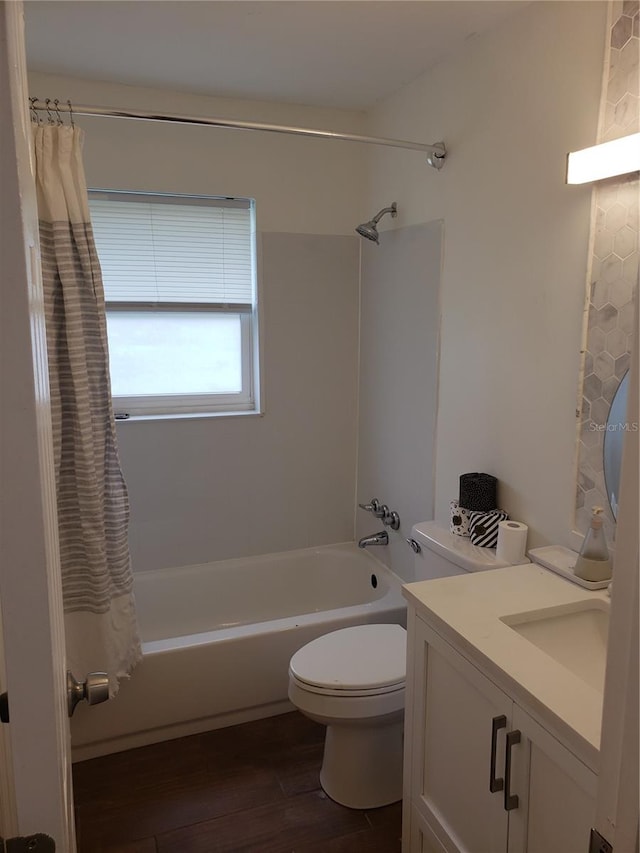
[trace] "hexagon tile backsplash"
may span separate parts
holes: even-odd
[[[637,174],[599,182],[595,189],[595,215],[593,223],[593,254],[590,260],[590,289],[583,371],[582,404],[579,411],[578,474],[576,501],[576,530],[586,533],[593,505],[605,506],[605,526],[608,542],[612,542],[615,535],[615,522],[610,511],[604,479],[603,462],[604,429],[613,397],[629,365],[634,319],[634,293],[638,286],[638,243],[640,199],[640,187]],[[639,64],[640,52],[638,0],[615,1],[612,5],[607,86],[599,136],[601,143],[639,131]]]

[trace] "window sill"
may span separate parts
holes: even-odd
[[[131,415],[126,418],[116,418],[116,425],[133,422],[145,422],[175,420],[213,419],[222,418],[245,418],[249,417],[260,418],[264,416],[264,411],[249,410],[249,411],[211,412],[169,413],[161,414],[139,414]]]

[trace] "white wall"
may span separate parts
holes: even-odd
[[[363,146],[351,143],[321,140],[266,133],[89,117],[81,117],[78,122],[86,131],[85,166],[91,187],[235,196],[256,198],[258,230],[318,234],[353,234],[354,222],[363,221],[362,200],[365,170]],[[31,96],[58,98],[64,103],[69,97],[72,103],[223,117],[362,133],[366,116],[359,112],[267,102],[235,100],[30,73],[29,80]]]
[[[260,245],[265,416],[176,419],[119,422],[118,431],[120,451],[131,500],[130,542],[135,571],[284,550],[352,539],[356,457],[359,242],[352,229],[363,217],[364,164],[361,146],[258,133],[82,117],[76,120],[86,130],[85,161],[88,182],[91,187],[255,197]],[[30,85],[32,95],[95,105],[129,106],[168,112],[229,116],[278,123],[361,131],[363,117],[359,113],[285,105],[232,101],[32,74]]]
[[[568,543],[575,499],[575,408],[579,367],[589,227],[591,188],[564,185],[565,154],[595,142],[606,29],[606,6],[599,2],[534,2],[517,11],[500,28],[467,43],[463,50],[387,99],[372,113],[369,133],[448,144],[449,156],[440,174],[423,164],[421,156],[395,151],[372,151],[369,160],[369,208],[375,209],[390,199],[398,201],[397,226],[443,219],[445,236],[442,287],[442,332],[436,464],[436,518],[448,522],[448,501],[458,495],[458,475],[467,471],[486,471],[500,478],[500,503],[516,518],[530,524],[530,544]]]
[[[352,235],[353,225],[394,199],[400,216],[380,229],[444,220],[443,310],[435,489],[435,516],[446,522],[449,500],[457,495],[459,473],[484,469],[500,478],[500,504],[531,527],[530,544],[567,541],[574,509],[575,411],[589,226],[590,188],[564,185],[565,153],[595,142],[606,24],[604,2],[537,2],[525,5],[495,31],[468,41],[459,52],[375,108],[365,126],[362,114],[283,105],[231,101],[32,75],[31,94],[92,103],[115,104],[329,127],[427,141],[446,140],[450,156],[440,174],[428,168],[421,153],[231,131],[149,125],[101,119],[81,119],[88,132],[86,163],[91,184],[106,187],[255,196],[261,231]],[[183,447],[182,471],[197,471],[217,430],[228,436],[228,452],[250,493],[256,472],[245,466],[240,432],[212,424],[187,427],[127,424],[119,427],[127,477],[141,483],[138,507],[160,504],[155,519],[183,518],[197,511],[208,518],[209,503],[197,488],[190,494],[156,496],[144,485],[145,471],[163,464],[163,456],[182,442],[193,443],[193,453]],[[239,543],[240,553],[270,550],[267,520],[277,520],[277,501],[265,501],[264,536]],[[343,505],[329,525],[315,515],[306,522],[310,535],[348,527]],[[261,425],[252,438],[263,451],[259,458],[270,459],[276,436]],[[197,551],[213,548],[213,556],[228,556],[230,538],[218,554],[214,530],[199,541]],[[277,456],[280,479],[294,469],[296,453]],[[339,371],[342,401],[355,379],[352,369]],[[214,518],[216,529],[237,530],[230,511]],[[154,458],[141,463],[137,448],[159,442]],[[276,469],[265,465],[260,486],[267,495]],[[149,552],[141,565],[149,568],[164,556]],[[301,386],[302,373],[287,379],[289,390]],[[296,500],[300,492],[283,487],[288,499]],[[355,458],[346,440],[343,460]],[[320,465],[308,483],[312,492]],[[130,438],[144,427],[143,440]],[[279,326],[275,343],[287,331]],[[293,337],[282,348],[291,353]]]

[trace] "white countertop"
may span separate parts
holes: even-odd
[[[559,577],[534,563],[409,584],[403,587],[403,594],[430,626],[508,693],[544,727],[560,740],[594,772],[598,772],[603,693],[582,680],[500,620],[508,615],[598,599],[608,603],[607,592],[588,591]]]

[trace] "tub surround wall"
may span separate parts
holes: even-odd
[[[132,511],[130,533],[132,557],[136,571],[262,554],[353,539],[353,490],[356,448],[358,287],[358,246],[356,237],[263,233],[261,239],[264,339],[265,416],[128,422],[118,426],[122,461],[131,497]]]
[[[168,419],[118,423],[120,452],[131,499],[131,548],[135,571],[274,552],[353,539],[353,510],[356,455],[359,241],[352,229],[362,218],[364,164],[360,146],[277,135],[82,117],[77,122],[86,129],[85,156],[89,185],[102,188],[245,196],[256,198],[262,307],[264,416]],[[129,106],[182,113],[217,115],[362,132],[362,115],[356,112],[228,100],[34,74],[29,83],[32,94],[80,103]]]
[[[360,393],[357,494],[361,503],[377,497],[399,513],[402,527],[396,532],[388,528],[390,547],[371,548],[373,552],[406,581],[414,580],[413,554],[405,540],[410,534],[412,524],[433,517],[433,460],[437,399],[439,309],[442,239],[443,223],[436,222],[385,231],[379,245],[362,241]],[[356,516],[356,538],[384,529],[382,521],[359,509]]]
[[[590,187],[569,187],[564,184],[567,152],[592,145],[596,138],[606,27],[606,4],[597,2],[536,2],[519,9],[497,29],[468,41],[460,51],[385,101],[371,115],[369,133],[432,140],[444,137],[450,156],[439,174],[424,164],[420,155],[373,150],[369,155],[369,207],[374,210],[382,198],[398,201],[398,226],[443,219],[445,224],[442,294],[442,325],[436,470],[436,519],[447,524],[450,499],[457,496],[459,474],[482,469],[497,476],[501,485],[499,501],[514,517],[530,525],[529,545],[566,542],[573,524],[575,497],[575,389],[579,371],[591,193]],[[431,436],[424,436],[425,453]]]

